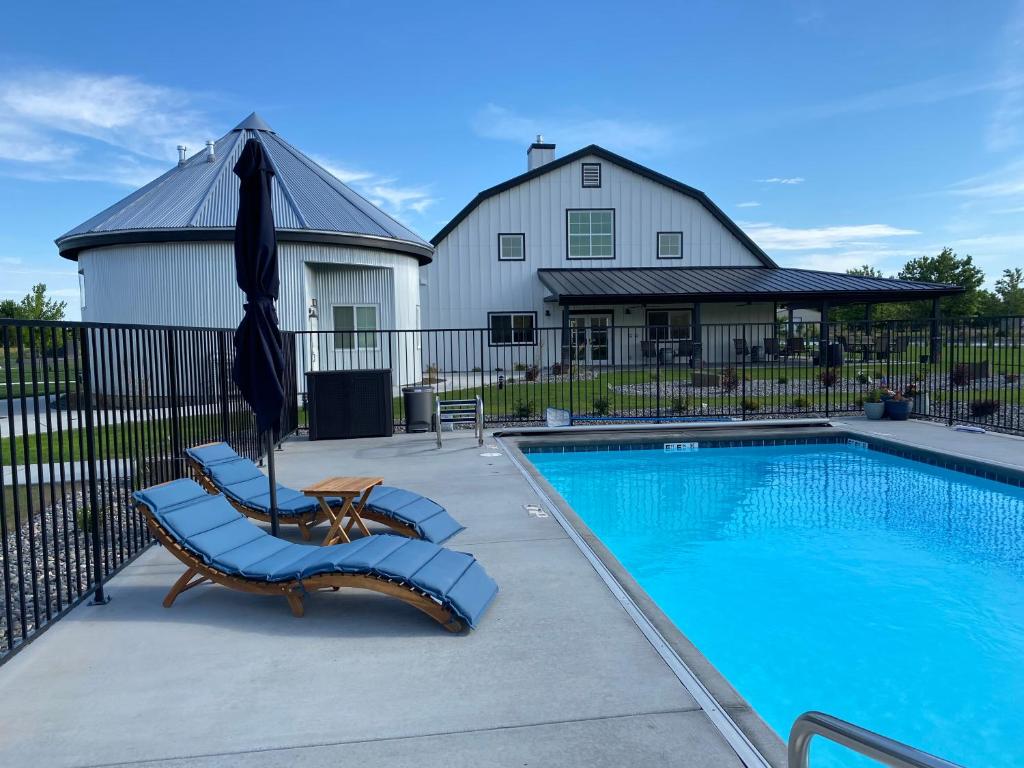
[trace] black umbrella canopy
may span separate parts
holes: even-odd
[[[285,357],[275,304],[279,294],[279,278],[275,229],[271,199],[271,185],[275,171],[259,140],[251,138],[247,141],[233,170],[240,179],[240,200],[235,232],[235,259],[237,284],[245,294],[244,316],[234,336],[235,354],[232,378],[255,413],[259,431],[280,430],[280,416],[284,401],[284,385]]]
[[[275,305],[279,292],[279,280],[275,228],[271,200],[271,186],[274,174],[273,166],[259,141],[248,139],[233,170],[240,179],[240,198],[235,233],[236,280],[246,297],[243,318],[234,336],[235,355],[232,378],[255,413],[258,431],[265,432],[269,483],[271,534],[278,535],[277,489],[275,476],[273,434],[280,431],[280,416],[284,400],[285,355]]]

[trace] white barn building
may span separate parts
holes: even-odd
[[[929,298],[956,292],[956,287],[781,268],[702,192],[593,144],[556,160],[554,146],[539,139],[528,148],[528,171],[477,194],[432,240],[436,258],[422,269],[422,315],[426,328],[487,328],[489,352],[484,350],[484,368],[498,360],[542,366],[569,359],[582,363],[630,365],[655,357],[731,361],[737,359],[737,333],[748,347],[774,343],[777,305],[791,308]]]
[[[433,248],[409,229],[367,201],[282,138],[255,113],[204,150],[188,158],[181,147],[178,166],[56,239],[61,256],[78,262],[83,321],[228,328],[240,322],[244,297],[235,282],[233,241],[238,202],[238,179],[232,170],[247,139],[257,138],[274,164],[273,207],[277,230],[281,291],[277,310],[283,331],[335,331],[410,330],[419,329],[419,269],[431,261]],[[355,333],[319,333],[317,344],[303,344],[305,368],[400,367],[392,381],[396,385],[420,379],[418,360],[392,361],[386,337]]]

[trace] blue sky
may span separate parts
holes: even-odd
[[[1024,5],[1020,2],[791,2],[583,3],[261,3],[127,3],[8,3],[0,36],[0,296],[19,296],[43,280],[77,312],[75,265],[57,257],[53,239],[173,165],[179,142],[196,151],[256,109],[283,136],[428,239],[478,191],[525,170],[525,146],[539,131],[563,153],[595,142],[705,191],[782,265],[838,270],[868,262],[892,274],[908,259],[949,246],[974,256],[993,283],[1003,268],[1024,265]]]

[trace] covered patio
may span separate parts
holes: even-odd
[[[562,331],[561,362],[631,364],[661,356],[666,363],[682,357],[693,367],[702,362],[720,363],[752,358],[806,357],[817,365],[831,364],[833,358],[815,352],[838,343],[846,353],[882,357],[909,344],[909,340],[886,338],[871,333],[874,306],[880,303],[930,301],[930,359],[939,359],[940,298],[963,292],[959,286],[795,269],[752,267],[664,267],[660,268],[540,269],[536,274],[549,294],[544,301],[559,313]],[[831,308],[848,305],[864,305],[864,328],[836,335],[827,319]],[[612,328],[642,328],[631,348],[614,350],[607,337]],[[805,307],[817,311],[826,322],[799,322],[793,313]],[[787,308],[787,322],[777,323],[778,308]],[[741,335],[729,335],[728,326],[745,327]]]

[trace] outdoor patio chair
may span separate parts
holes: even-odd
[[[786,341],[785,353],[784,354],[788,356],[801,355],[806,354],[806,343],[804,338],[800,337],[789,337]]]
[[[640,344],[641,348],[641,354],[643,358],[654,358],[658,356],[659,346],[657,342],[653,340],[641,340]]]
[[[735,354],[742,359],[750,354],[750,350],[745,339],[741,338],[737,338],[733,340]]]
[[[684,340],[686,339],[678,341],[676,352],[677,357],[686,359],[688,363],[691,363],[694,353],[694,342],[691,340]]]
[[[451,632],[475,625],[497,593],[497,586],[472,555],[451,551],[432,543],[390,535],[371,535],[350,543],[321,546],[293,543],[274,537],[241,515],[222,495],[210,495],[191,479],[180,479],[133,493],[137,506],[144,513],[153,536],[187,567],[162,602],[169,609],[180,593],[209,581],[242,591],[286,597],[296,618],[304,614],[303,597],[314,591],[352,587],[380,592],[398,598],[427,614]]]
[[[219,442],[186,449],[187,461],[199,483],[210,493],[223,493],[238,511],[257,520],[269,523],[269,480],[252,461],[238,455],[227,443]],[[361,518],[379,523],[404,536],[422,539],[439,544],[465,529],[440,505],[421,495],[396,487],[376,486],[359,514]],[[303,494],[294,489],[277,484],[278,522],[297,525],[304,540],[311,539],[310,529],[328,519],[317,499]],[[339,498],[327,498],[331,507],[340,508],[344,502]]]
[[[780,346],[778,338],[772,337],[768,337],[764,339],[764,354],[766,360],[771,360],[778,359],[782,354],[782,350]]]

